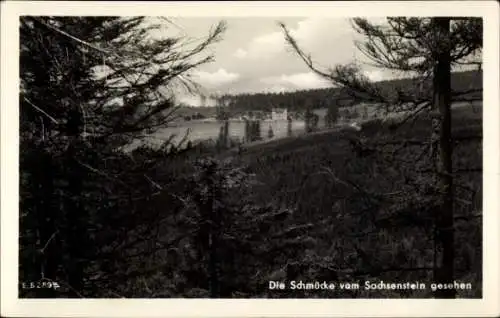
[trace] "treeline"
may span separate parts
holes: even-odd
[[[192,120],[195,119],[202,119],[216,116],[216,107],[200,107],[186,106],[182,106],[180,107],[179,107],[176,113],[180,118],[186,119],[188,118]]]
[[[287,108],[291,111],[304,111],[308,108],[316,109],[321,108],[327,108],[332,105],[343,106],[350,106],[356,102],[348,90],[341,88],[323,88],[321,89],[301,90],[292,92],[270,93],[246,93],[235,95],[225,95],[220,98],[229,100],[229,109],[232,114],[236,114],[248,111],[270,111],[274,107],[278,107]],[[476,93],[471,93],[471,97],[477,97],[477,89],[482,89],[482,73],[475,70],[452,73],[451,83],[452,89],[463,92],[470,91],[476,91]],[[420,84],[420,81],[408,78],[404,79],[390,80],[377,82],[375,85],[383,91],[393,91],[397,88],[409,93],[417,92],[419,90],[430,90],[432,84],[427,80]]]

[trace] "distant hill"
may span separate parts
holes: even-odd
[[[229,107],[230,112],[233,117],[243,112],[260,110],[261,111],[270,111],[274,107],[285,107],[292,111],[301,111],[305,110],[307,103],[311,103],[312,108],[317,109],[327,108],[330,103],[334,102],[343,106],[351,105],[352,98],[339,88],[324,88],[320,89],[301,90],[293,92],[275,93],[247,93],[235,95],[228,95],[232,101]],[[465,91],[482,88],[482,71],[465,71],[452,73],[451,84],[453,90],[458,91]],[[408,92],[417,89],[415,81],[411,79],[398,79],[375,82],[383,90],[390,90],[396,87]],[[187,116],[199,113],[206,117],[214,117],[216,113],[216,107],[182,107],[179,114],[183,116]],[[473,94],[469,94],[468,97],[481,98],[480,92]],[[425,82],[424,87],[430,88],[430,82]]]
[[[349,105],[352,99],[339,88],[326,88],[322,89],[318,89],[302,90],[293,92],[277,93],[267,93],[245,94],[234,95],[230,96],[232,100],[230,107],[232,114],[252,110],[257,110],[270,111],[272,107],[286,107],[293,111],[300,111],[306,109],[306,102],[311,102],[314,109],[323,108],[327,107],[330,102],[337,102],[340,104]],[[452,73],[451,85],[453,90],[458,91],[464,91],[482,88],[482,72],[472,71]],[[375,84],[383,90],[390,90],[396,87],[400,88],[405,91],[410,92],[417,89],[415,81],[411,79],[399,79],[395,80],[380,81]],[[430,90],[430,83],[428,82],[423,85]],[[477,92],[474,97],[478,97]]]

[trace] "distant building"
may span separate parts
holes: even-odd
[[[288,116],[288,112],[287,109],[277,108],[273,108],[271,114],[271,119],[274,120],[287,120]]]

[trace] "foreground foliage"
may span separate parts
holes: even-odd
[[[417,137],[427,129],[428,119],[422,118],[412,127],[398,132],[401,137],[410,137],[415,141],[407,148],[394,142],[393,133],[382,124],[373,122],[360,132],[345,131],[340,133],[308,136],[309,140],[275,146],[271,151],[265,148],[228,159],[198,159],[199,155],[171,155],[160,149],[139,148],[130,155],[124,155],[106,164],[117,167],[129,166],[129,179],[119,178],[132,188],[116,186],[108,193],[90,193],[84,197],[93,214],[93,227],[87,225],[94,249],[87,254],[92,265],[87,267],[85,287],[77,292],[83,297],[378,297],[432,297],[431,291],[346,290],[326,291],[269,291],[269,281],[314,280],[340,282],[388,281],[393,282],[417,281],[430,284],[434,265],[433,220],[434,192],[430,187],[429,160],[420,155],[425,149]],[[457,196],[456,260],[457,280],[472,283],[473,290],[459,291],[459,297],[481,297],[481,167],[474,166],[481,161],[481,118],[466,111],[456,115],[454,135],[461,142],[456,146]],[[97,183],[110,182],[103,176],[94,175],[90,180]],[[58,295],[72,294],[70,287],[62,287]],[[154,179],[154,185],[144,175]]]
[[[336,269],[341,281],[381,280],[395,282],[418,281],[431,284],[436,264],[434,238],[436,209],[439,205],[438,189],[432,188],[432,165],[424,135],[431,120],[422,116],[410,127],[398,129],[397,136],[383,124],[374,122],[365,125],[361,132],[345,132],[337,135],[325,134],[276,146],[274,153],[267,150],[251,152],[247,160],[257,160],[253,166],[263,185],[253,193],[262,200],[291,205],[298,209],[298,221],[308,221],[316,226],[308,232],[317,242],[313,249],[303,251],[309,258],[309,262],[299,261],[303,266],[302,279],[307,280],[315,278],[310,271],[319,264]],[[456,178],[455,190],[457,194],[454,204],[456,211],[456,258],[457,281],[472,282],[473,291],[459,291],[458,297],[481,295],[482,191],[481,118],[468,109],[455,111],[453,135],[456,141],[454,158]],[[376,291],[353,293],[358,297],[431,297],[428,289],[428,293]],[[351,297],[343,291],[342,297]]]

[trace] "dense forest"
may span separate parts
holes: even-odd
[[[308,106],[313,109],[320,108],[328,108],[332,103],[343,107],[355,105],[358,101],[351,96],[347,90],[340,88],[328,88],[324,89],[301,90],[293,92],[275,93],[265,93],[230,95],[222,96],[222,98],[227,98],[231,101],[229,104],[230,109],[236,113],[251,110],[256,110],[269,111],[274,107],[285,107],[293,111],[304,111]],[[482,76],[481,72],[473,71],[453,73],[452,78],[452,86],[458,91],[471,90],[477,92],[477,89],[482,88]],[[399,88],[406,92],[417,91],[420,83],[414,79],[380,81],[375,84],[383,90],[388,91]],[[428,90],[428,81],[422,89]]]
[[[359,76],[354,66],[338,65],[329,73],[318,69],[282,24],[284,37],[304,64],[340,88],[270,95],[262,94],[231,96],[229,107],[237,111],[289,104],[292,109],[315,108],[329,102],[376,102],[387,108],[411,107],[407,114],[391,123],[380,119],[368,121],[357,129],[310,131],[275,142],[243,147],[228,142],[214,146],[199,144],[180,150],[167,137],[158,149],[144,145],[130,152],[122,150],[127,145],[170,124],[179,110],[172,93],[181,88],[189,91],[197,89],[187,75],[200,65],[214,61],[209,49],[222,39],[227,26],[222,22],[214,26],[198,44],[187,46],[184,38],[149,39],[144,36],[152,29],[170,26],[168,20],[159,25],[145,25],[145,17],[100,17],[24,16],[20,22],[20,103],[19,298],[427,298],[482,297],[482,84],[480,71],[451,74],[452,66],[482,49],[482,19],[388,18],[388,27],[377,27],[362,19],[355,19],[356,30],[365,36],[367,52],[383,66],[416,71],[430,79],[422,84],[414,80],[372,83]],[[269,281],[298,281],[341,282],[421,282],[427,285],[425,289],[270,290]],[[480,109],[467,106],[451,109],[452,101],[478,101]],[[221,132],[227,136],[229,121],[221,118]],[[334,122],[337,107],[329,107]],[[383,60],[388,49],[393,59]],[[457,281],[471,288],[453,285]]]

